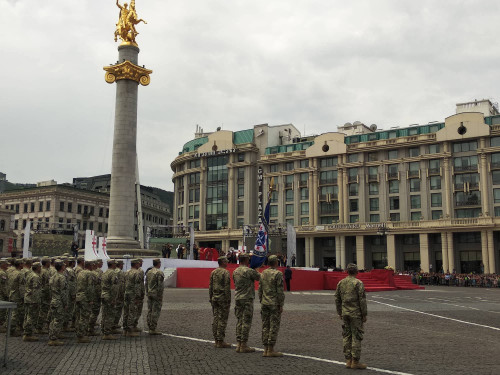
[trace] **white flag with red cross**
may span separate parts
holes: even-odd
[[[99,237],[98,256],[102,259],[110,259],[110,258],[107,253],[107,249],[106,238],[104,237]]]
[[[86,261],[98,259],[100,258],[98,254],[97,242],[97,238],[95,235],[93,230],[86,230],[85,239],[85,248],[84,257]]]

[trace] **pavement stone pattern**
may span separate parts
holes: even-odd
[[[286,356],[279,358],[262,358],[262,352],[239,354],[230,349],[215,349],[211,343],[170,336],[175,335],[211,341],[211,310],[208,300],[208,291],[196,289],[165,289],[164,301],[158,329],[168,335],[150,336],[143,332],[139,338],[121,338],[116,341],[102,341],[100,337],[93,337],[91,344],[76,344],[74,333],[68,333],[67,345],[60,347],[47,347],[48,336],[42,336],[40,342],[30,343],[22,342],[21,338],[10,338],[8,369],[0,367],[0,374],[173,374],[352,374],[352,370],[343,368],[341,322],[335,314],[333,292],[298,292],[286,293],[285,308],[276,349],[284,352],[338,362],[334,363],[311,359]],[[368,293],[368,321],[365,327],[362,358],[370,367],[409,374],[499,374],[500,368],[500,289],[440,287],[427,287],[426,291],[404,291]],[[260,305],[256,302],[253,322],[248,345],[262,349],[260,338]],[[226,333],[226,341],[235,344],[234,300]],[[484,325],[483,327],[437,317],[438,316]],[[4,336],[0,333],[0,360],[3,354]],[[393,306],[425,312],[434,316],[398,309]],[[380,374],[383,372],[367,369],[364,374]],[[146,311],[143,311],[140,327],[144,328]]]

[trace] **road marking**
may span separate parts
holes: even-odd
[[[457,322],[471,325],[490,329],[498,331],[500,331],[500,328],[485,325],[466,321],[461,320],[447,317],[434,314],[411,309],[398,306],[385,303],[379,301],[369,300],[372,302],[388,306],[395,308],[412,312],[430,316],[442,319],[449,320]]]
[[[397,301],[394,299],[380,296],[373,296],[373,298],[384,299],[386,300]]]
[[[312,360],[322,362],[330,363],[338,365],[345,366],[345,362],[338,361],[321,358],[303,355],[288,353],[283,353],[284,356],[299,358]],[[214,344],[214,341],[210,340],[177,335],[165,333],[162,333],[163,336],[165,336],[182,339],[198,342]],[[372,367],[367,367],[367,369],[377,372],[395,375],[411,375],[413,374],[403,372],[388,370]],[[255,347],[256,351],[263,352],[264,350],[260,348],[256,348]]]

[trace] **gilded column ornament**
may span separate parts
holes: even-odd
[[[149,85],[150,81],[150,75],[152,72],[152,70],[140,67],[128,61],[115,65],[107,66],[103,68],[106,72],[105,77],[105,81],[111,84],[117,80],[126,79],[135,81],[139,83],[144,86]]]
[[[139,34],[134,26],[138,24],[142,21],[146,24],[148,23],[144,20],[138,18],[136,11],[135,4],[135,0],[132,0],[130,4],[130,8],[128,8],[128,4],[120,5],[118,0],[116,0],[116,6],[120,9],[119,18],[114,35],[115,43],[119,37],[122,41],[121,45],[130,45],[137,46],[136,40],[136,36]]]

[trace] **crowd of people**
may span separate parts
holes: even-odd
[[[485,274],[463,273],[444,273],[422,272],[417,272],[412,274],[411,274],[413,283],[421,285],[440,285],[449,286],[472,287],[480,287],[495,288],[500,287],[500,274]]]
[[[123,260],[107,260],[108,269],[103,273],[103,260],[85,261],[83,257],[73,258],[66,255],[60,257],[26,258],[0,258],[0,300],[10,301],[17,305],[12,314],[10,335],[15,336],[23,336],[23,341],[38,341],[40,335],[49,335],[48,346],[63,346],[64,332],[76,332],[77,343],[90,343],[89,336],[102,335],[103,340],[118,340],[117,334],[134,337],[139,336],[141,330],[137,327],[142,311],[145,294],[148,300],[148,311],[147,322],[150,335],[160,334],[156,329],[163,298],[163,275],[160,259],[153,259],[153,266],[146,274],[146,283],[142,267],[142,259],[131,259],[131,270],[123,273]],[[0,310],[0,332],[6,332],[7,326],[6,310]],[[101,333],[95,330],[97,319],[101,315]]]

